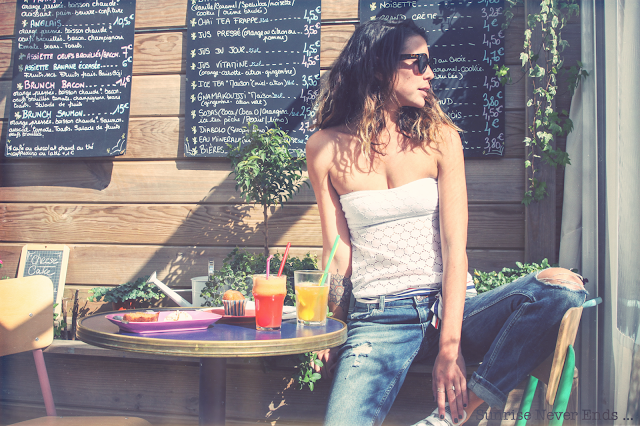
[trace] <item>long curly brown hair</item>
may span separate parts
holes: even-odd
[[[373,20],[359,26],[351,37],[335,62],[327,80],[323,83],[316,105],[315,128],[322,129],[343,125],[355,130],[362,152],[368,156],[373,152],[380,154],[379,146],[382,134],[386,126],[383,108],[387,101],[395,101],[394,84],[401,51],[407,39],[417,34],[427,40],[426,32],[410,20],[398,21]],[[444,124],[460,130],[441,109],[437,98],[430,89],[423,108],[403,107],[399,116],[398,125],[402,134],[409,140],[418,145],[425,146],[437,141],[438,129]]]

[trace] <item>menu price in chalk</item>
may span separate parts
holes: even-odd
[[[94,1],[48,0],[18,0],[16,7],[16,41],[14,49],[14,65],[5,156],[9,158],[93,157],[123,155],[126,149],[131,89],[135,11],[135,0],[98,0]]]
[[[320,0],[236,1],[190,0],[187,12],[187,47],[185,145],[185,156],[221,157],[227,155],[227,144],[235,145],[242,140],[250,123],[263,130],[276,125],[288,133],[292,140],[290,151],[297,152],[304,150],[305,144],[311,133],[310,126],[314,115],[312,107],[319,90],[320,58]]]
[[[505,53],[503,24],[504,0],[460,0],[435,2],[431,0],[396,1],[374,1],[360,0],[360,21],[365,22],[371,19],[400,20],[411,19],[427,31],[433,74],[432,89],[439,99],[442,108],[463,131],[461,136],[466,157],[491,157],[504,155],[505,135],[505,91],[495,73],[494,66],[503,66]]]

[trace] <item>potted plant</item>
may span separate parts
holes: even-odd
[[[152,283],[148,282],[149,276],[145,276],[139,278],[132,282],[128,282],[115,287],[97,287],[90,290],[91,295],[87,298],[89,302],[98,302],[103,301],[113,303],[114,310],[131,309],[148,307],[157,302],[165,297],[164,293]]]
[[[224,291],[230,289],[240,291],[249,301],[253,299],[251,292],[253,274],[264,274],[266,270],[266,256],[262,253],[253,253],[235,248],[223,261],[222,267],[214,273],[213,279],[208,281],[202,292],[206,306],[222,306],[221,298]],[[287,276],[287,293],[284,304],[288,306],[294,306],[293,271],[300,270],[317,269],[317,258],[308,253],[302,258],[288,256],[282,274]],[[282,254],[276,253],[270,263],[270,274],[277,275],[281,262]]]
[[[259,130],[255,124],[249,124],[244,139],[235,146],[228,144],[228,157],[231,161],[236,182],[236,190],[240,191],[245,201],[258,203],[263,207],[264,229],[264,255],[269,256],[268,225],[268,212],[269,208],[282,204],[298,191],[303,182],[309,185],[307,181],[303,181],[303,168],[306,164],[306,160],[301,151],[297,157],[292,156],[289,149],[291,138],[282,130],[277,127],[264,130]]]

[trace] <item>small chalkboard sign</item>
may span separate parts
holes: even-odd
[[[500,67],[504,62],[505,51],[504,42],[505,33],[501,26],[504,21],[504,0],[447,0],[435,2],[430,0],[392,1],[378,1],[360,0],[360,21],[365,22],[372,19],[395,20],[411,19],[426,30],[434,77],[432,81],[433,92],[439,97],[441,107],[462,130],[461,136],[466,157],[500,157],[504,155],[505,135],[505,90],[495,73],[494,66]]]
[[[23,247],[20,260],[18,274],[18,278],[37,275],[43,275],[49,277],[52,281],[54,286],[53,303],[57,303],[54,313],[61,313],[61,303],[64,290],[69,254],[69,248],[65,245],[60,244],[54,245],[32,244],[28,244]]]
[[[16,0],[16,27],[17,41],[14,45],[13,74],[7,129],[5,156],[10,158],[94,157],[124,155],[126,147],[131,89],[134,32],[135,0],[85,1],[61,0]]]

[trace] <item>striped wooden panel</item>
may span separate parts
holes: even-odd
[[[243,246],[261,246],[264,242],[261,207],[250,205],[141,204],[69,204],[1,203],[0,208],[0,241],[42,242],[71,244],[116,242],[120,244]],[[469,206],[469,221],[468,248],[517,249],[522,248],[524,235],[523,207],[519,204],[475,204]],[[286,205],[269,215],[269,236],[271,245],[285,245],[288,241],[297,246],[321,246],[320,222],[316,205]]]
[[[151,118],[139,117],[130,119],[129,124],[129,136],[126,155],[114,158],[115,160],[126,159],[168,159],[184,157],[184,121],[183,117],[157,118]],[[522,158],[524,154],[524,146],[522,142],[524,138],[524,112],[520,110],[510,110],[506,112],[505,127],[505,158]]]
[[[114,163],[122,160],[165,159],[184,159],[184,117],[136,117],[129,120],[129,135],[126,154],[113,159]],[[524,112],[516,110],[506,111],[505,129],[505,158],[522,158],[524,154],[524,146],[522,142],[524,138]],[[6,121],[0,120],[0,151],[4,152],[4,145],[6,141]],[[205,161],[222,161],[209,159]]]
[[[188,2],[169,0],[137,0],[135,24],[136,29],[147,29],[181,27],[185,27]],[[321,21],[358,21],[358,0],[323,0],[321,3],[322,11]],[[16,5],[15,0],[0,0],[0,36],[13,34],[15,21],[14,20]]]
[[[44,352],[55,396],[59,416],[104,415],[140,416],[158,426],[196,426],[198,422],[197,409],[199,372],[197,359],[153,356],[96,348],[77,342],[56,342]],[[296,371],[292,357],[276,357],[267,359],[244,358],[227,360],[227,426],[244,426],[273,423],[277,419],[277,425],[315,426],[322,424],[331,381],[324,379],[318,382],[314,391],[300,390],[294,379]],[[2,401],[3,424],[11,424],[45,414],[39,395],[38,381],[32,358],[28,353],[0,359],[1,366],[6,374],[5,392],[13,397]],[[426,390],[431,388],[431,367],[423,363],[414,363],[386,419],[388,425],[409,425],[421,420],[436,407]],[[498,426],[504,415],[502,410],[487,412],[488,406],[483,403],[469,420],[469,425]],[[504,412],[516,413],[526,382],[522,381],[510,394]],[[531,409],[534,414],[550,409],[534,401]],[[467,373],[468,378],[476,368],[469,367]],[[124,382],[127,392],[121,392]]]
[[[12,67],[13,63],[12,61],[13,57],[12,52],[13,44],[13,40],[9,39],[4,40],[0,40],[0,80],[7,80],[12,78]]]
[[[6,108],[10,98],[11,88],[11,81],[5,81],[0,81],[0,117],[6,120],[8,112],[8,108]]]
[[[73,286],[88,291],[91,287],[118,285],[155,272],[164,283],[177,288],[191,288],[190,278],[206,275],[208,260],[213,259],[218,270],[224,259],[234,247],[217,247],[205,246],[201,247],[183,246],[100,244],[69,244],[70,256],[65,288]],[[469,271],[476,269],[484,271],[500,270],[505,266],[514,266],[516,261],[523,261],[523,250],[485,249],[468,249]],[[0,256],[4,263],[2,274],[13,277],[17,271],[22,244],[0,243]],[[290,251],[290,256],[302,257],[308,253],[320,257],[322,249],[318,247],[305,247],[293,246]],[[271,246],[271,253],[284,253],[284,246]],[[250,247],[246,249],[255,252],[262,252],[262,247]]]
[[[244,203],[235,189],[235,180],[229,174],[231,170],[228,161],[146,161],[142,162],[101,160],[93,161],[33,161],[11,162],[4,163],[2,172],[3,183],[0,189],[0,201],[9,202],[127,203]],[[521,176],[524,171],[523,162],[519,159],[493,160],[468,160],[466,164],[467,185],[470,202],[475,203],[519,203],[524,186],[523,179],[513,179],[513,176]],[[291,203],[315,203],[313,191],[309,186],[303,185],[299,193],[292,198]]]
[[[184,74],[186,65],[186,41],[184,29],[164,32],[139,33],[134,36],[134,54],[133,71],[134,75],[151,74],[170,74],[177,73]],[[325,69],[331,66],[355,29],[355,24],[324,24],[321,29],[321,68]],[[506,36],[504,40],[505,54],[505,63],[517,67],[520,63],[519,57],[524,39],[522,21],[515,21],[506,31]],[[12,40],[0,40],[0,80],[12,79]],[[575,63],[575,59],[571,63]]]
[[[14,32],[15,16],[16,3],[15,0],[0,0],[0,36],[4,36],[13,35]]]
[[[152,75],[136,76],[132,77],[130,117],[166,116],[184,116],[185,75],[173,74],[171,75]],[[522,110],[524,95],[524,80],[518,80],[505,88],[505,106],[507,110]],[[11,81],[0,81],[0,117],[6,117],[7,98],[10,94],[11,86]]]

